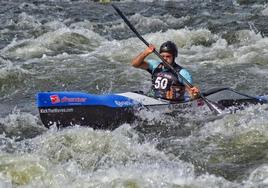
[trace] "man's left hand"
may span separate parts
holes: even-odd
[[[190,92],[191,98],[195,99],[199,97],[200,93],[200,90],[196,87],[192,87],[191,89],[190,87]]]

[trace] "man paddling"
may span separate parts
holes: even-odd
[[[140,68],[148,71],[152,76],[152,87],[151,91],[154,97],[159,98],[175,101],[178,100],[185,100],[185,91],[187,91],[192,99],[199,97],[199,89],[196,87],[188,87],[180,77],[179,78],[171,71],[165,67],[163,63],[159,61],[150,59],[149,60],[145,60],[146,57],[156,50],[154,45],[150,44],[146,49],[132,60],[132,66],[136,68]],[[175,63],[175,59],[178,54],[177,46],[171,41],[167,41],[161,45],[159,52],[165,61],[169,64],[176,70],[177,74],[179,74],[183,77],[192,85],[192,77],[190,73],[185,69],[179,65]]]

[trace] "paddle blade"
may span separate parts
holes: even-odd
[[[223,114],[223,110],[226,108],[221,105],[215,102],[211,101],[203,96],[200,98],[202,98],[213,113],[217,115],[219,114]]]

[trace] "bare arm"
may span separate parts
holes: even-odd
[[[148,47],[142,52],[132,60],[131,65],[136,68],[138,68],[145,69],[145,70],[149,68],[149,66],[147,62],[146,63],[145,58],[155,50],[155,47],[154,46],[150,44],[149,47]]]

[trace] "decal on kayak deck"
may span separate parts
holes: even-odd
[[[60,99],[58,95],[51,95],[50,98],[52,104],[55,104],[60,103]]]
[[[65,113],[72,112],[75,110],[72,108],[55,108],[51,109],[49,108],[47,109],[40,109],[40,113]]]
[[[133,102],[129,101],[120,101],[116,100],[114,101],[117,106],[119,107],[132,106],[133,104]]]
[[[203,99],[198,99],[197,102],[197,106],[203,106],[205,103]]]
[[[87,98],[82,98],[78,97],[72,98],[64,96],[65,97],[61,98],[57,95],[51,95],[50,98],[52,104],[63,103],[82,103],[86,102]]]
[[[76,98],[63,97],[61,100],[62,103],[67,102],[71,102],[71,103],[75,102],[80,103],[86,102],[87,98],[78,98],[80,97]]]
[[[181,104],[171,105],[171,108],[181,108],[181,109],[193,107],[194,106],[193,103],[185,103]]]

